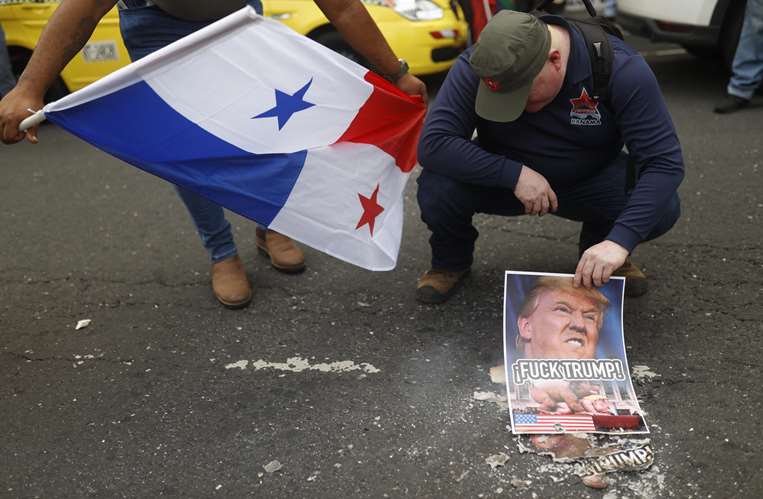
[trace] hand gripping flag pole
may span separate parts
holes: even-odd
[[[33,113],[32,116],[27,117],[20,123],[19,127],[19,131],[25,131],[32,127],[40,124],[46,119],[45,115],[44,110],[35,111],[30,109],[27,110]]]

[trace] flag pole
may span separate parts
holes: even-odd
[[[33,113],[35,114],[26,118],[20,123],[19,127],[19,131],[25,131],[28,129],[41,123],[46,119],[45,115],[44,110],[40,110]],[[32,112],[32,110],[29,111]]]
[[[483,0],[483,6],[485,13],[487,22],[488,21],[492,18],[492,12],[489,5],[489,0]]]

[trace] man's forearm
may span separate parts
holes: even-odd
[[[646,239],[665,214],[665,209],[675,195],[684,176],[682,161],[679,150],[678,157],[682,162],[672,162],[665,158],[657,164],[651,164],[643,170],[638,182],[629,197],[625,207],[617,219],[607,238],[625,248],[630,252],[641,242]]]
[[[432,124],[428,124],[419,143],[418,158],[422,167],[464,183],[489,187],[498,187],[513,190],[521,172],[522,164],[500,155],[491,153],[469,140],[451,133],[439,133]]]
[[[360,0],[315,0],[316,3],[349,44],[369,62],[373,67],[384,75],[395,75],[399,70],[399,61],[368,12]]]
[[[116,0],[64,0],[53,15],[42,33],[32,56],[18,82],[18,87],[30,92],[41,95],[47,90],[67,63],[80,51],[91,35],[99,20],[116,4]]]

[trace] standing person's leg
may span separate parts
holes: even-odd
[[[266,256],[270,259],[271,264],[275,269],[285,273],[298,273],[305,270],[304,255],[301,249],[288,237],[258,224],[256,231],[256,244],[260,253]],[[261,0],[247,0],[247,3],[254,8],[256,12],[262,15],[263,11]]]
[[[604,240],[611,230],[615,222],[625,207],[629,194],[626,190],[626,181],[628,156],[622,153],[613,163],[593,177],[567,190],[556,190],[559,201],[559,208],[556,215],[572,220],[583,222],[579,242],[579,256],[588,248]],[[626,276],[626,293],[630,296],[639,296],[645,293],[647,289],[646,276],[628,258],[623,266],[612,275]],[[648,241],[656,238],[667,232],[680,217],[680,200],[676,193],[664,209],[662,217],[644,240]]]
[[[604,0],[602,12],[602,16],[608,19],[612,20],[616,17],[617,9],[617,0]]]
[[[723,114],[732,112],[747,106],[755,92],[763,80],[763,0],[747,0],[744,21],[732,67],[732,76],[727,87],[727,96],[725,100],[715,107],[715,112]]]
[[[248,305],[252,297],[251,288],[243,265],[238,256],[230,225],[226,218],[222,207],[202,196],[182,187],[176,186],[177,191],[188,210],[212,262],[212,288],[217,299],[227,308],[240,308]],[[125,44],[132,60],[137,60],[203,27],[205,23],[192,23],[179,20],[163,14],[157,7],[144,7],[120,11],[120,26]]]
[[[16,83],[15,77],[13,73],[6,44],[5,35],[1,25],[0,28],[0,99],[12,90]]]

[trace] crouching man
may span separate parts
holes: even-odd
[[[607,92],[595,98],[591,57],[580,29],[557,16],[535,17],[524,13],[501,11],[489,22],[476,45],[462,54],[448,75],[427,118],[419,146],[419,160],[423,170],[418,181],[418,200],[422,217],[431,232],[432,266],[417,282],[417,300],[426,303],[441,303],[448,299],[469,273],[478,232],[471,223],[475,212],[507,216],[552,214],[582,223],[575,285],[589,288],[604,285],[613,274],[626,277],[626,294],[635,297],[646,292],[646,277],[628,258],[638,244],[666,233],[679,218],[680,204],[677,189],[683,177],[683,161],[678,138],[654,75],[642,57],[616,36],[609,36],[613,57]],[[637,171],[633,181],[629,182],[629,171]]]

